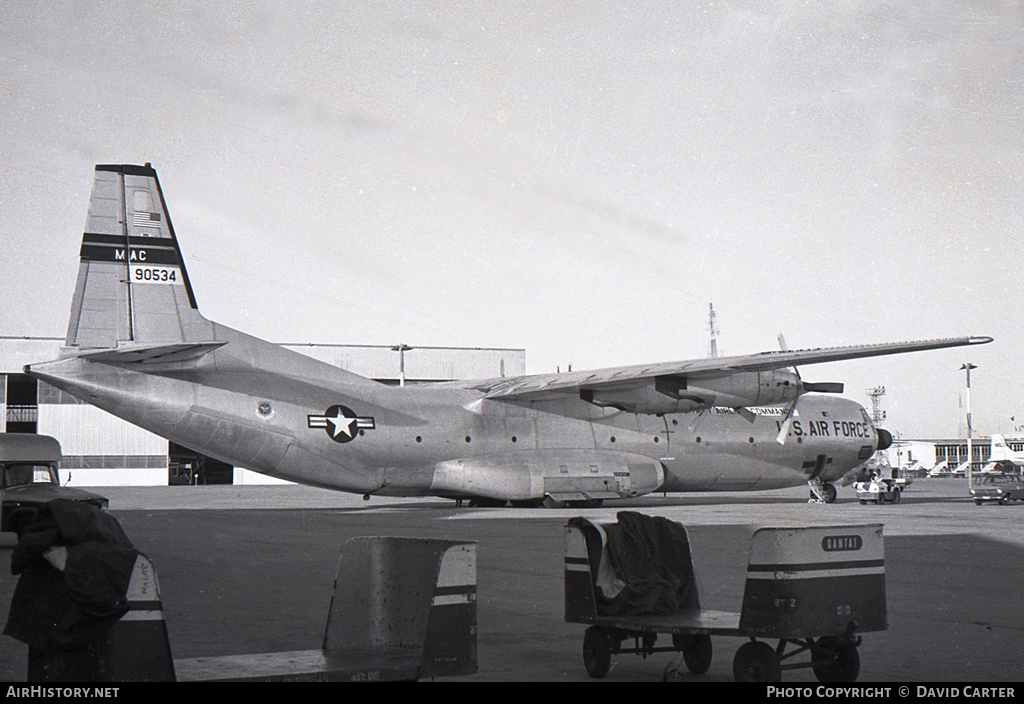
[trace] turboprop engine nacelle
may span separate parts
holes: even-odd
[[[706,409],[716,406],[734,407],[773,405],[792,401],[805,391],[842,391],[841,385],[819,384],[812,389],[810,384],[803,384],[795,372],[784,370],[771,370],[763,372],[741,372],[718,375],[704,375],[689,377],[682,375],[669,375],[653,377],[644,386],[633,386],[619,390],[606,387],[591,390],[582,389],[579,395],[582,399],[599,406],[612,407],[628,412],[650,414],[680,413]]]

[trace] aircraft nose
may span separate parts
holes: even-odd
[[[878,427],[876,430],[878,441],[877,450],[883,450],[887,449],[891,446],[893,439],[892,434],[888,431]]]

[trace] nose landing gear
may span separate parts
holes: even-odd
[[[837,496],[837,490],[833,484],[823,482],[819,479],[815,478],[808,481],[810,489],[810,496],[809,503],[835,503]]]

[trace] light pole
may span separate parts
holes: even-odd
[[[967,428],[967,476],[969,485],[972,475],[973,460],[972,447],[972,425],[970,399],[970,393],[971,385],[970,380],[971,370],[978,367],[970,363],[965,363],[959,369],[966,371],[966,392],[965,396]]]
[[[398,345],[391,346],[390,350],[399,352],[400,356],[400,386],[405,386],[405,366],[404,357],[406,351],[415,349],[405,344],[400,344]]]

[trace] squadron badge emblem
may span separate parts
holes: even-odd
[[[373,417],[361,417],[348,407],[336,404],[328,408],[323,415],[307,415],[309,428],[324,428],[331,439],[339,443],[347,443],[357,437],[360,430],[375,429],[375,422]]]

